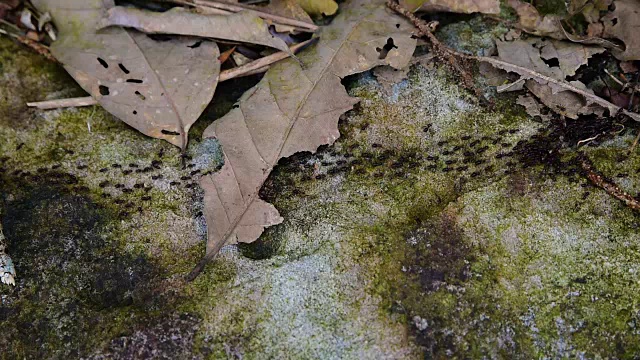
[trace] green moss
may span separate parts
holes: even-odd
[[[17,44],[7,37],[3,36],[0,40],[0,72],[2,76],[3,85],[0,89],[0,125],[22,128],[38,126],[34,120],[34,111],[26,108],[26,102],[43,100],[51,94],[58,94],[62,96],[79,96],[83,93],[61,67],[37,55],[23,46]]]
[[[0,340],[3,356],[28,357],[80,357],[105,349],[115,337],[132,335],[134,329],[143,328],[188,302],[179,290],[185,285],[180,280],[200,258],[205,229],[202,214],[202,194],[195,184],[202,173],[219,168],[222,163],[221,153],[216,141],[193,139],[187,152],[190,157],[181,159],[179,150],[167,143],[146,137],[97,107],[47,111],[26,110],[25,101],[43,100],[46,96],[55,97],[77,96],[82,94],[61,67],[44,61],[38,56],[0,37],[0,51],[4,82],[0,107],[0,201],[2,220],[9,244],[9,252],[16,264],[19,279],[16,288],[1,287],[2,301],[0,327],[8,329]]]
[[[481,16],[474,16],[471,20],[467,21],[454,22],[446,25],[439,29],[436,34],[439,39],[448,46],[462,52],[469,53],[480,56],[486,56],[495,52],[495,48],[494,39],[501,38],[507,33],[508,29],[501,24],[489,23]]]

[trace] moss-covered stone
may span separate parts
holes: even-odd
[[[155,343],[159,356],[207,358],[493,358],[630,357],[637,352],[637,270],[638,256],[637,215],[598,189],[589,186],[577,166],[575,148],[579,141],[599,134],[598,142],[581,149],[599,170],[633,194],[637,190],[638,156],[620,156],[634,139],[613,123],[544,124],[528,118],[507,99],[499,97],[491,110],[477,104],[476,99],[455,85],[444,69],[414,67],[408,80],[395,86],[389,97],[368,73],[344,79],[350,93],[362,101],[339,121],[342,136],[333,146],[281,160],[260,193],[262,198],[275,204],[286,221],[270,229],[254,244],[225,247],[203,274],[190,284],[182,279],[204,252],[205,227],[197,178],[223,164],[217,141],[200,139],[204,127],[232,106],[233,98],[218,98],[192,131],[192,141],[186,155],[166,143],[142,136],[97,107],[30,113],[28,127],[0,118],[0,166],[2,221],[19,275],[16,288],[0,287],[0,341],[1,358],[126,358],[150,355]],[[6,63],[8,78],[18,73],[18,64]],[[21,56],[38,61],[27,53],[17,52]]]

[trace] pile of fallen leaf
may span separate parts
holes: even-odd
[[[279,159],[303,151],[314,152],[320,145],[331,144],[339,137],[338,119],[359,100],[348,95],[340,79],[385,64],[401,71],[391,73],[376,69],[376,76],[389,82],[399,81],[408,71],[419,36],[424,38],[432,56],[453,69],[468,89],[480,95],[473,82],[469,64],[475,65],[500,92],[528,91],[517,100],[532,115],[547,120],[560,117],[577,119],[583,116],[624,117],[640,122],[638,87],[640,51],[640,3],[636,0],[569,0],[561,14],[541,14],[535,5],[519,0],[506,0],[502,7],[498,0],[403,0],[387,3],[383,0],[348,0],[338,5],[332,0],[273,0],[257,5],[208,0],[122,1],[117,4],[112,0],[32,0],[32,5],[13,0],[0,0],[1,31],[46,55],[50,53],[91,96],[85,98],[60,100],[34,104],[42,108],[99,104],[124,122],[147,135],[167,141],[185,150],[189,130],[211,100],[219,81],[264,72],[261,82],[246,92],[231,111],[206,129],[203,137],[216,138],[224,150],[224,167],[199,181],[205,192],[205,214],[208,226],[207,255],[191,274],[192,279],[225,244],[256,241],[265,228],[283,221],[275,207],[259,198],[259,191]],[[440,43],[434,34],[438,22],[429,22],[433,13],[478,13],[512,28],[503,38],[495,39],[497,53],[490,56],[475,56],[455,51]],[[588,69],[591,57],[608,55],[613,60],[595,69]],[[314,19],[329,25],[316,26]]]

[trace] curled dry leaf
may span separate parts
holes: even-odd
[[[338,9],[338,4],[333,0],[297,0],[298,4],[311,16],[317,17],[318,16],[329,16],[335,14]]]
[[[179,8],[174,8],[165,12],[155,12],[129,7],[116,6],[108,10],[107,15],[100,23],[101,28],[115,25],[133,28],[147,33],[158,34],[158,33],[184,35],[203,37],[262,45],[278,49],[282,51],[289,51],[287,44],[282,40],[271,35],[266,22],[256,15],[249,11],[245,11],[228,15],[209,15],[192,12]]]
[[[33,0],[34,4],[42,11],[50,11],[59,31],[59,39],[52,44],[51,51],[78,83],[108,111],[146,135],[162,139],[182,148],[186,147],[189,128],[198,118],[213,96],[220,70],[218,46],[214,43],[183,37],[179,37],[165,41],[155,41],[145,34],[116,27],[95,31],[108,6],[113,6],[113,0]]]
[[[208,227],[207,255],[188,277],[192,280],[225,244],[255,241],[266,227],[280,223],[282,219],[274,207],[259,198],[258,192],[278,160],[301,151],[315,152],[320,145],[331,144],[340,136],[337,125],[339,116],[353,107],[358,100],[349,96],[340,81],[346,76],[368,70],[377,65],[390,65],[396,68],[408,66],[417,42],[411,36],[414,27],[404,19],[397,16],[384,6],[384,0],[354,0],[349,2],[331,24],[320,31],[320,40],[315,47],[301,53],[300,59],[304,65],[290,59],[274,65],[257,85],[246,93],[233,110],[206,129],[204,136],[217,138],[224,151],[225,164],[219,172],[202,178],[200,183],[205,192],[205,214]]]
[[[309,15],[300,5],[296,0],[271,0],[266,9],[273,14],[293,19],[310,23],[314,23]],[[276,32],[294,32],[296,29],[290,26],[273,23]]]
[[[500,13],[500,4],[499,0],[400,0],[400,5],[405,8],[413,12],[442,12],[463,13],[468,14],[473,13],[496,14]]]
[[[625,45],[625,50],[613,50],[612,52],[617,59],[625,61],[634,60],[640,60],[640,1],[636,0],[617,0],[614,2],[615,10],[602,18],[604,25],[604,37],[611,38],[615,38],[621,40]]]

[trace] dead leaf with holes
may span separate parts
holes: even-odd
[[[563,41],[532,38],[526,40],[504,41],[497,41],[496,44],[500,59],[505,61],[531,70],[554,79],[563,81],[567,78],[574,75],[580,66],[587,64],[589,58],[595,54],[604,52],[604,48],[588,46]],[[585,103],[581,96],[569,91],[554,92],[550,86],[531,80],[524,81],[520,80],[528,90],[532,92],[537,98],[555,112],[567,117],[575,119],[581,114],[594,113],[602,116],[602,109]],[[586,92],[594,93],[577,80],[569,84]]]
[[[623,61],[640,60],[640,1],[636,0],[614,0],[615,10],[602,18],[604,26],[604,31],[603,36],[607,38],[617,38],[625,44],[624,50],[612,50],[613,55],[618,59]]]
[[[413,12],[446,12],[470,14],[471,13],[498,14],[500,13],[500,4],[499,0],[400,0],[400,5]]]
[[[572,75],[581,64],[585,64],[590,56],[601,50],[595,50],[577,49],[569,55],[560,55],[565,52],[556,50],[564,48],[565,44],[561,46],[556,41],[551,41],[553,50],[544,50],[546,46],[551,46],[544,41],[535,39],[527,41],[519,40],[512,42],[496,41],[499,57],[474,57],[479,61],[487,63],[497,68],[520,75],[520,79],[525,81],[525,86],[532,92],[546,105],[555,111],[563,115],[574,119],[583,114],[595,114],[601,116],[607,109],[610,115],[622,113],[640,122],[640,115],[626,110],[596,95],[582,83],[577,81],[566,82],[565,78]],[[543,61],[543,56],[557,61],[559,66],[550,66]],[[578,58],[574,57],[576,53],[581,54]],[[578,44],[571,44],[571,46],[583,46]]]
[[[205,192],[205,214],[208,227],[208,236],[206,256],[191,273],[190,278],[194,278],[225,244],[254,242],[266,228],[284,221],[275,207],[259,198],[260,189],[279,159],[304,151],[315,152],[319,146],[332,143],[340,136],[337,125],[339,116],[352,108],[358,99],[350,97],[341,83],[341,79],[349,75],[365,71],[379,65],[388,65],[401,69],[409,65],[417,40],[412,38],[413,26],[387,8],[383,0],[353,0],[348,2],[331,24],[319,30],[319,44],[300,55],[301,64],[290,58],[272,66],[258,85],[246,92],[233,110],[205,130],[204,137],[217,138],[224,151],[225,164],[219,172],[201,179],[200,184]]]
[[[59,31],[59,38],[51,47],[52,53],[84,90],[97,100],[103,108],[131,126],[149,136],[165,140],[181,148],[186,148],[188,131],[212,99],[220,70],[219,51],[216,43],[179,36],[166,41],[156,41],[142,33],[114,27],[96,31],[96,27],[108,7],[113,5],[113,0],[33,0],[34,4],[42,11],[50,11]]]
[[[596,54],[603,53],[605,49],[595,46],[589,46],[563,41],[534,38],[530,38],[526,40],[502,41],[496,41],[500,58],[506,61],[519,65],[548,76],[558,79],[563,79],[575,75],[576,71],[579,67],[587,64],[589,59]],[[554,63],[551,67],[548,63]]]
[[[108,10],[106,17],[101,20],[100,27],[119,26],[133,28],[146,33],[155,34],[168,34],[194,36],[262,45],[278,49],[282,51],[289,51],[287,44],[282,40],[270,34],[267,23],[255,14],[249,11],[245,11],[228,15],[201,14],[176,7],[165,12],[157,12],[128,7],[116,6]]]

